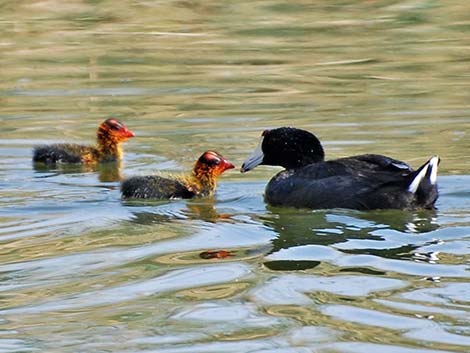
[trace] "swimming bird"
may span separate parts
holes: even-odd
[[[159,199],[187,198],[212,196],[216,190],[217,179],[225,170],[234,168],[234,165],[228,161],[222,156],[216,152],[212,151],[206,151],[200,157],[195,164],[191,175],[187,176],[179,176],[172,178],[168,178],[154,175],[150,176],[135,176],[124,180],[121,186],[121,190],[123,198]]]
[[[136,135],[131,131],[122,123],[116,119],[111,118],[104,121],[99,127],[97,133],[97,146],[90,146],[71,143],[64,143],[38,146],[33,149],[33,162],[41,162],[50,165],[58,163],[65,164],[79,163],[86,164],[92,164],[106,162],[116,162],[121,160],[123,155],[122,148],[120,144],[129,138],[133,137]]]
[[[273,177],[267,184],[264,197],[267,203],[274,206],[317,209],[342,208],[365,210],[374,209],[432,209],[438,197],[437,176],[439,157],[435,155],[415,171],[407,163],[378,154],[367,154],[325,161],[323,148],[318,138],[313,134],[305,130],[289,127],[281,127],[263,132],[258,146],[241,167],[241,172],[245,173],[261,164],[284,167],[285,169]]]

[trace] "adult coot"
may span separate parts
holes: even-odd
[[[259,145],[241,167],[242,174],[261,164],[279,166],[286,168],[270,180],[265,191],[265,200],[269,205],[316,209],[343,208],[364,210],[375,209],[433,209],[438,196],[437,183],[437,171],[440,157],[434,156],[415,171],[407,163],[381,155],[367,154],[325,161],[323,148],[317,137],[308,131],[288,127],[263,131]]]

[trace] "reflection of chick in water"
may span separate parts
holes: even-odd
[[[187,210],[182,211],[190,218],[193,219],[199,219],[205,221],[205,222],[216,223],[220,221],[230,221],[230,214],[223,214],[219,213],[215,207],[215,199],[200,199],[196,201],[191,201],[186,204]]]
[[[169,212],[165,210],[160,213],[148,212],[137,212],[131,222],[142,224],[152,224],[172,222],[176,222],[182,219],[187,220],[200,220],[205,222],[214,223],[221,221],[230,221],[230,215],[224,214],[219,214],[215,207],[216,200],[209,198],[198,198],[185,201],[183,202],[185,207],[174,212]],[[155,206],[168,204],[168,200],[163,201],[161,200],[134,200],[126,202],[128,206]],[[155,211],[159,212],[159,209],[155,207]]]
[[[121,161],[107,163],[95,165],[83,164],[75,164],[63,165],[65,164],[49,165],[42,164],[40,163],[34,164],[34,170],[41,172],[57,172],[61,174],[85,173],[94,172],[98,172],[98,180],[101,182],[115,182],[121,180]]]
[[[210,223],[217,223],[222,221],[233,222],[230,218],[230,214],[220,214],[215,207],[216,200],[212,198],[198,198],[185,201],[185,208],[181,209],[178,213],[160,213],[140,212],[135,214],[135,218],[132,219],[131,222],[145,225],[177,222],[182,219],[187,220],[193,220],[202,221]],[[222,259],[235,256],[236,252],[224,249],[210,249],[199,253],[199,258],[206,260],[213,260]],[[134,205],[138,206],[147,205],[163,205],[169,202],[155,201],[139,201]],[[127,205],[132,205],[132,202]]]
[[[367,212],[350,211],[339,211],[335,212],[327,211],[313,211],[290,210],[275,208],[271,208],[272,216],[263,222],[278,233],[278,237],[272,241],[273,247],[269,253],[275,253],[282,249],[306,245],[327,245],[343,243],[351,239],[366,239],[382,241],[382,236],[370,234],[380,229],[393,229],[401,232],[412,233],[428,232],[438,228],[438,225],[434,223],[435,211],[409,212],[396,210]],[[413,250],[419,246],[410,245],[411,241],[396,248],[385,248],[340,250],[348,253],[363,254],[371,254],[387,258],[411,258]]]
[[[98,174],[98,178],[100,182],[113,182],[120,181],[122,177],[121,172],[121,162],[119,161],[120,162],[102,164],[97,167]]]

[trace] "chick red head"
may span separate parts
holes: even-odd
[[[122,142],[136,135],[128,129],[126,125],[122,123],[118,120],[114,118],[109,118],[102,123],[98,131],[98,135],[101,132],[105,132],[117,142]]]
[[[214,151],[205,151],[201,156],[196,163],[195,168],[199,168],[205,170],[215,176],[219,176],[226,170],[235,168],[235,166],[221,155]]]

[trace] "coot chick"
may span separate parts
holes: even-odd
[[[159,176],[137,176],[124,180],[121,186],[121,191],[124,198],[157,199],[187,198],[212,196],[215,192],[217,179],[225,170],[234,168],[234,165],[228,161],[222,156],[216,152],[212,151],[205,151],[197,161],[190,176],[186,176],[171,178],[167,178]]]
[[[289,127],[283,127],[264,131],[258,146],[241,167],[242,174],[261,164],[279,166],[286,168],[270,179],[265,191],[265,200],[269,205],[316,209],[343,208],[364,210],[377,209],[432,209],[438,197],[437,182],[437,171],[440,157],[434,156],[415,171],[407,163],[381,155],[367,154],[325,161],[323,148],[317,137],[308,131]]]
[[[116,119],[111,118],[104,121],[99,127],[97,133],[97,146],[89,146],[71,143],[66,143],[38,146],[33,149],[33,162],[41,162],[50,165],[61,163],[70,164],[75,163],[92,164],[104,162],[116,162],[121,160],[123,155],[122,147],[119,145],[129,138],[134,137],[134,133],[128,129],[125,125]]]

